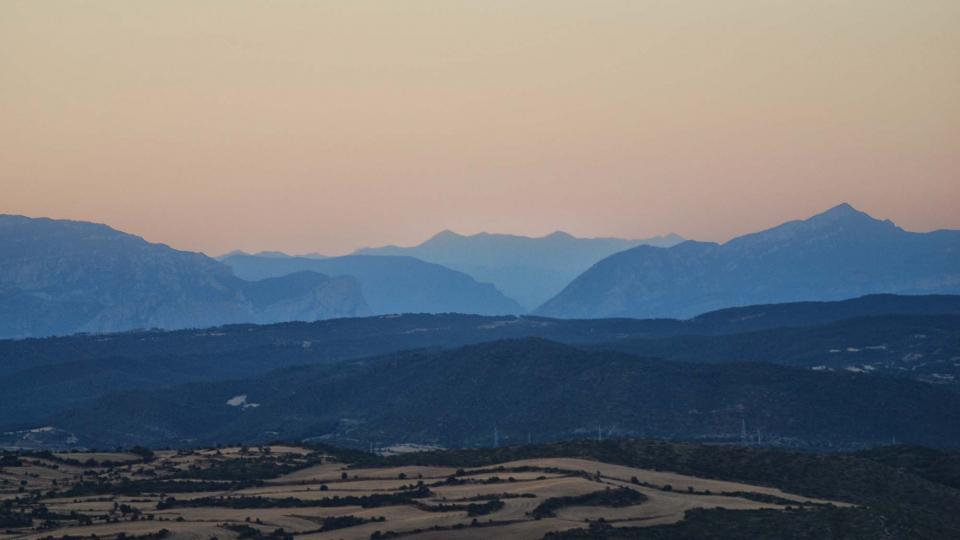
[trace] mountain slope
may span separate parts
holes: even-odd
[[[570,344],[615,350],[645,356],[701,363],[760,361],[813,369],[852,370],[924,380],[960,389],[960,372],[953,359],[960,355],[960,297],[880,296],[840,302],[746,307],[705,315],[690,321],[613,319],[559,320],[530,317],[491,317],[452,314],[391,316],[327,320],[311,323],[286,323],[263,326],[237,325],[204,330],[132,332],[0,342],[0,430],[32,427],[48,416],[117,391],[152,388],[201,381],[217,381],[257,377],[275,369],[299,365],[331,365],[358,358],[426,347],[454,347],[494,340],[539,337]],[[771,324],[795,328],[770,328]],[[872,316],[838,320],[857,315]]]
[[[370,255],[404,255],[439,264],[469,274],[479,281],[492,283],[506,295],[517,300],[526,309],[533,309],[557,293],[573,279],[598,261],[612,254],[638,245],[671,246],[684,240],[674,234],[639,240],[631,240],[616,238],[577,238],[559,231],[543,237],[536,238],[512,235],[483,233],[466,236],[449,231],[443,231],[417,246],[409,247],[390,246],[360,249],[355,254]]]
[[[803,221],[793,221],[765,231],[737,238],[723,244],[685,242],[669,249],[641,246],[605,258],[576,279],[564,290],[535,311],[540,315],[555,317],[687,317],[710,310],[749,304],[841,299],[876,293],[921,294],[960,292],[960,231],[907,232],[888,221],[879,221],[845,204]]]
[[[667,337],[628,337],[596,346],[638,355],[690,362],[767,362],[822,371],[845,371],[903,377],[939,384],[960,391],[960,315],[921,316],[887,315],[849,319],[818,326],[773,329],[722,335],[686,335]]]
[[[626,337],[613,326],[511,324],[492,329],[490,323],[471,327],[469,320],[437,315],[434,320],[402,321],[378,335],[367,335],[343,325],[329,325],[312,333],[275,329],[272,344],[239,346],[232,350],[202,352],[209,340],[233,341],[235,328],[250,333],[251,327],[228,327],[194,337],[198,349],[191,354],[157,353],[158,335],[135,335],[122,337],[154,342],[135,349],[117,339],[113,356],[86,355],[81,342],[69,355],[58,355],[55,348],[49,351],[51,363],[38,361],[29,366],[4,365],[0,372],[0,431],[34,426],[46,417],[113,392],[136,389],[147,389],[199,381],[218,381],[256,377],[278,368],[302,365],[335,365],[366,356],[419,347],[452,347],[506,337],[539,335],[592,348],[617,351],[666,360],[700,363],[766,362],[817,371],[853,372],[873,376],[883,375],[929,382],[956,392],[960,389],[960,369],[955,359],[960,356],[960,315],[912,316],[889,315],[841,321],[822,326],[778,329],[720,336]]]
[[[960,395],[926,384],[900,379],[844,373],[819,373],[764,364],[699,365],[639,358],[608,351],[585,351],[536,338],[476,345],[449,351],[426,351],[395,354],[328,367],[304,367],[278,371],[253,380],[181,386],[168,390],[115,394],[51,420],[50,425],[73,432],[84,441],[99,444],[161,444],[202,443],[235,440],[254,441],[316,437],[366,446],[367,441],[436,443],[443,445],[488,445],[495,425],[503,442],[591,436],[599,424],[621,436],[645,435],[738,442],[745,422],[752,438],[758,430],[766,444],[837,449],[879,444],[894,437],[903,442],[947,447],[960,443]]]
[[[629,343],[633,340],[691,336],[714,336],[801,327],[822,326],[852,318],[960,315],[960,296],[911,296],[875,295],[845,301],[796,303],[740,307],[708,313],[686,321],[670,319],[552,319],[528,316],[488,316],[453,314],[419,314],[326,320],[309,323],[295,322],[264,325],[236,325],[207,330],[155,331],[127,332],[109,335],[78,335],[28,340],[0,340],[0,377],[40,366],[109,358],[146,358],[201,357],[223,355],[238,357],[245,351],[265,348],[271,352],[262,354],[266,359],[282,356],[279,351],[289,349],[304,357],[299,363],[310,363],[307,356],[318,353],[320,359],[332,361],[423,347],[452,347],[494,340],[537,337],[573,344]]]
[[[281,276],[300,271],[313,271],[335,276],[351,275],[360,282],[364,295],[372,311],[379,314],[402,313],[435,313],[454,312],[484,314],[508,314],[522,312],[522,307],[489,284],[479,283],[469,276],[439,265],[404,256],[364,256],[358,255],[318,259],[299,257],[268,257],[248,255],[231,255],[221,259],[239,276],[246,279],[259,279]]]
[[[293,319],[314,320],[328,317],[362,315],[368,310],[353,279],[333,279],[315,272],[256,284],[233,276],[228,267],[201,254],[176,250],[161,244],[155,244],[100,224],[2,215],[0,221],[0,337],[24,337],[89,332],[102,332],[154,327],[165,328],[204,327],[237,322],[274,322]]]

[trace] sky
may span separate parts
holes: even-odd
[[[688,238],[718,241],[817,213],[843,201],[914,231],[960,227],[960,3],[956,0],[669,0],[391,1],[6,1],[0,2],[0,213],[91,220],[180,248],[218,254],[234,249],[341,254],[362,246],[418,243],[442,229],[541,235],[560,229],[579,236],[645,237],[674,231]]]

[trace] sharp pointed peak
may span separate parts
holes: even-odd
[[[856,220],[863,221],[884,222],[882,220],[877,219],[863,211],[857,209],[848,203],[844,202],[813,216],[805,221],[812,222],[828,222]]]
[[[850,204],[846,202],[843,202],[821,213],[820,215],[848,215],[865,214],[855,208]]]

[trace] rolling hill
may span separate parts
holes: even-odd
[[[745,362],[764,362],[822,371],[846,371],[858,373],[875,373],[924,381],[960,390],[960,315],[924,316],[888,315],[856,318],[810,327],[782,328],[722,335],[688,335],[664,337],[630,337],[598,345],[602,348],[678,361],[716,363]]]
[[[736,238],[723,244],[688,241],[669,248],[641,246],[612,255],[591,267],[556,296],[535,310],[536,315],[573,318],[626,317],[688,317],[702,312],[734,306],[818,300],[836,300],[878,293],[918,294],[960,293],[960,231],[908,232],[887,221],[881,221],[844,204],[806,220],[789,222],[768,230]]]
[[[247,380],[194,384],[159,390],[115,393],[52,418],[47,424],[74,434],[86,444],[202,444],[239,440],[250,441],[317,439],[365,447],[374,440],[383,443],[413,442],[455,446],[491,445],[494,427],[504,443],[589,436],[597,433],[735,442],[745,436],[776,446],[829,449],[856,448],[886,443],[892,439],[908,443],[950,447],[960,444],[960,393],[905,379],[847,373],[813,372],[766,364],[692,364],[641,358],[610,351],[586,351],[538,338],[485,343],[452,350],[402,352],[330,366],[294,367]]]
[[[803,368],[883,374],[934,382],[957,389],[960,376],[954,357],[960,356],[960,297],[934,296],[877,296],[839,302],[745,307],[707,314],[688,321],[612,319],[560,320],[531,317],[492,317],[453,314],[388,316],[263,325],[235,325],[199,330],[132,332],[104,335],[81,335],[42,339],[0,340],[0,429],[30,428],[52,415],[117,391],[150,389],[193,382],[209,382],[257,377],[279,368],[301,365],[332,365],[353,359],[418,348],[450,348],[496,340],[539,337],[570,344],[614,350],[667,360],[706,363],[750,361],[774,363]]]
[[[862,453],[808,453],[730,445],[681,444],[658,440],[620,438],[381,455],[322,444],[220,445],[211,448],[55,452],[40,450],[0,451],[5,482],[0,483],[0,521],[7,537],[121,537],[192,537],[288,538],[298,536],[332,540],[359,540],[389,538],[436,539],[752,540],[873,539],[921,540],[956,538],[960,532],[960,492],[938,474],[949,471],[958,454],[899,444]]]

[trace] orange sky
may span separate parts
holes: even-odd
[[[413,244],[442,229],[543,234],[559,228],[580,236],[611,235],[639,237],[674,231],[690,238],[718,240],[814,213],[842,201],[911,229],[960,228],[960,2],[953,0],[500,1],[157,1],[47,2],[7,0],[0,3],[0,212],[98,221],[180,248],[219,253],[232,248],[343,253],[361,245]]]

